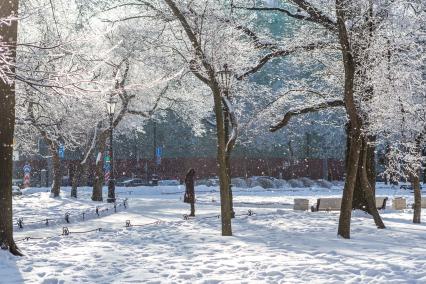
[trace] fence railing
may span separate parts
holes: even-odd
[[[105,204],[103,205],[81,211],[65,212],[64,216],[53,218],[42,218],[34,220],[31,220],[36,218],[32,216],[26,217],[18,217],[14,225],[15,228],[21,230],[28,228],[38,228],[45,227],[53,225],[65,224],[69,224],[76,221],[85,221],[99,217],[102,215],[104,216],[118,212],[121,209],[125,210],[128,206],[128,199],[126,198],[124,199],[119,199],[114,203],[109,206]]]

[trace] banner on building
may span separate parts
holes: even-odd
[[[23,168],[24,174],[24,179],[23,183],[25,189],[26,188],[30,187],[31,170],[31,166],[27,163],[26,163]]]

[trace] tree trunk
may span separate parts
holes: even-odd
[[[352,207],[353,205],[353,209],[357,209],[362,210],[372,215],[373,212],[370,211],[364,190],[362,178],[362,171],[366,170],[370,188],[375,197],[375,179],[376,175],[375,162],[375,147],[374,143],[376,138],[371,136],[367,137],[367,141],[364,137],[360,153],[360,158],[366,156],[366,163],[359,163],[357,177],[355,186]]]
[[[418,165],[414,167],[415,169],[411,176],[411,181],[414,192],[414,203],[413,207],[414,211],[413,216],[413,223],[421,223],[421,197],[420,180],[421,166],[420,161]],[[423,134],[421,134],[416,137],[415,142],[415,150],[414,148],[415,155],[421,158],[422,154],[421,145],[423,138]]]
[[[227,169],[227,160],[225,134],[224,120],[220,90],[218,86],[212,86],[213,95],[214,97],[216,121],[217,139],[218,139],[217,148],[218,149],[217,156],[219,176],[220,186],[221,209],[222,231],[222,236],[232,236],[231,214],[230,201],[229,185],[229,181]]]
[[[58,148],[56,144],[52,143],[51,142],[50,151],[52,156],[53,170],[53,182],[51,190],[51,194],[55,197],[59,197],[60,193],[60,189],[62,181],[61,167],[61,163],[60,158],[58,152]]]
[[[105,152],[106,144],[106,140],[108,136],[108,133],[104,132],[99,136],[99,138],[97,142],[97,148],[98,154],[96,160],[94,179],[92,196],[92,200],[95,201],[103,201],[102,190],[104,183],[104,158],[103,156]]]
[[[72,184],[71,195],[72,196],[70,197],[77,198],[77,189],[78,185],[79,177],[81,173],[81,167],[80,163],[76,163],[74,164],[73,165],[73,174],[71,182]]]
[[[360,134],[358,129],[354,129],[350,134],[351,141],[349,150],[347,158],[346,178],[343,192],[341,208],[339,220],[338,230],[338,234],[344,238],[350,238],[350,228],[353,198],[353,194],[357,177],[359,159],[360,155],[360,149],[361,139]]]
[[[350,151],[353,148],[357,148],[359,152],[358,156],[358,160],[356,168],[356,174],[352,197],[352,209],[360,209],[372,215],[377,227],[381,229],[385,227],[375,204],[375,178],[376,174],[375,169],[375,148],[374,144],[375,140],[375,136],[360,136],[358,140],[356,140],[350,135],[351,131],[356,132],[356,129],[352,129],[351,123],[347,123],[347,133],[348,137],[347,142],[346,167],[347,177],[346,182],[350,182],[353,177],[349,177],[349,172],[352,171],[353,164],[355,160]],[[350,237],[350,213],[346,211],[343,217],[341,211],[341,221],[345,223],[341,230],[345,236]],[[350,192],[345,193],[346,189],[351,187],[345,183],[344,199],[346,198],[350,198]],[[358,120],[359,129],[362,121]],[[339,223],[339,233],[340,231],[340,221]]]
[[[414,211],[413,216],[413,223],[421,223],[421,198],[420,181],[418,173],[416,173],[412,175],[411,183],[414,190],[414,203],[413,207]]]
[[[390,160],[389,156],[390,154],[391,148],[389,144],[387,144],[385,148],[384,165],[386,170],[390,168]],[[390,182],[392,185],[392,181],[390,175],[390,174],[386,174],[385,177],[385,183],[387,186]]]
[[[358,165],[357,174],[357,178],[356,178],[354,190],[352,204],[352,209],[358,209],[366,211],[368,206],[367,205],[366,199],[365,199],[361,184],[361,173],[363,165],[364,164],[360,163]],[[346,144],[345,167],[347,173],[349,171],[348,167],[349,163],[349,150],[351,146],[350,125],[350,121],[348,121],[345,128],[346,128]],[[360,149],[360,157],[362,157],[365,149],[361,146]]]
[[[18,249],[13,239],[12,200],[12,194],[13,162],[12,158],[13,154],[13,142],[15,119],[15,82],[8,83],[0,77],[0,248],[7,249],[14,255],[23,255]],[[5,42],[6,46],[10,46],[13,62],[11,62],[11,72],[15,73],[14,64],[16,56],[17,29],[18,25],[17,21],[12,21],[11,25],[0,25],[0,36]],[[14,15],[18,9],[18,0],[12,0],[8,1],[2,1],[0,12],[0,18],[5,18]]]
[[[90,162],[89,161],[85,161],[87,162],[79,165],[80,169],[80,176],[81,176],[79,184],[81,186],[87,186],[88,184],[89,172],[88,170]]]
[[[366,146],[367,150],[367,156],[366,167],[368,179],[373,193],[375,197],[376,183],[376,174],[377,176],[376,167],[376,157],[375,153],[376,149],[375,142],[376,144],[376,137],[374,136],[368,136],[368,143]]]
[[[341,209],[338,228],[338,234],[344,238],[350,238],[350,228],[352,208],[353,196],[357,175],[361,146],[361,132],[359,115],[357,111],[357,107],[354,100],[354,87],[355,65],[348,34],[345,23],[345,5],[344,0],[336,0],[336,13],[339,41],[341,46],[344,69],[344,99],[346,111],[350,122],[348,131],[350,139],[347,160],[347,170],[342,199]]]
[[[196,204],[192,203],[190,205],[191,210],[190,211],[190,216],[195,216],[195,205]]]
[[[229,196],[230,204],[231,218],[235,218],[235,213],[233,209],[233,197],[231,181],[231,153],[227,151],[226,154],[226,168],[228,180],[229,188]],[[224,121],[225,141],[229,141],[229,128],[230,122],[229,117],[229,113],[226,107],[224,109]]]
[[[362,169],[360,174],[361,186],[363,190],[364,196],[367,206],[367,211],[372,215],[377,227],[384,230],[385,226],[381,218],[376,206],[375,197],[369,178],[367,171],[367,163],[370,163],[367,159],[369,153],[368,146],[368,142],[364,138],[363,145],[363,149],[362,156],[360,156],[361,160],[360,164]]]

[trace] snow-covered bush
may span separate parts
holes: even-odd
[[[247,179],[247,187],[252,188],[252,187],[261,186],[257,179],[258,178],[251,177]]]
[[[303,182],[297,179],[291,179],[287,181],[293,189],[294,188],[300,188],[304,187],[304,186]]]
[[[282,179],[276,179],[274,180],[275,186],[275,188],[283,188],[290,187],[289,183],[286,180]]]
[[[332,183],[326,180],[322,179],[317,179],[319,180],[316,180],[317,185],[322,188],[330,188],[334,185]]]
[[[166,186],[176,186],[180,185],[180,182],[177,180],[160,180],[159,183],[159,185]]]
[[[261,177],[257,178],[257,181],[262,188],[267,189],[271,188],[275,188],[275,186],[274,179],[267,177]]]
[[[304,187],[311,187],[315,186],[315,181],[312,180],[312,179],[305,177],[303,177],[299,179],[303,184]]]
[[[231,180],[231,184],[235,186],[236,187],[245,188],[247,187],[247,183],[245,179],[243,178],[232,178]]]

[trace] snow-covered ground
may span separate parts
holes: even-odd
[[[196,219],[183,220],[182,216],[190,212],[188,206],[182,202],[183,186],[170,186],[127,188],[117,189],[120,204],[128,197],[128,207],[118,206],[116,214],[110,204],[90,202],[90,188],[80,188],[78,200],[69,198],[69,188],[64,189],[61,198],[56,199],[50,198],[47,189],[32,189],[25,192],[23,196],[14,198],[14,219],[23,218],[23,229],[15,228],[15,237],[25,257],[13,257],[4,252],[0,252],[0,283],[306,283],[426,283],[426,226],[411,224],[412,210],[395,211],[387,208],[382,214],[387,230],[377,230],[371,218],[361,212],[354,212],[352,227],[352,240],[341,239],[336,236],[338,212],[301,212],[292,210],[293,199],[299,197],[309,198],[312,205],[318,197],[331,196],[340,197],[342,186],[336,185],[329,189],[316,187],[310,188],[283,188],[266,190],[259,187],[234,189],[235,209],[238,216],[233,222],[234,237],[220,237],[219,196],[217,187],[197,186]],[[412,203],[412,194],[397,187],[393,188],[378,184],[377,195],[390,197],[405,196]],[[63,226],[69,227],[70,235],[61,236]],[[143,225],[125,228],[126,219],[133,225]],[[48,218],[52,219],[47,227],[43,221]],[[69,213],[69,225],[65,220],[65,213]],[[246,216],[249,209],[257,214]],[[99,205],[99,217],[94,211]],[[426,213],[421,216],[426,222]],[[24,240],[28,236],[36,239]],[[82,234],[76,232],[92,231]]]

